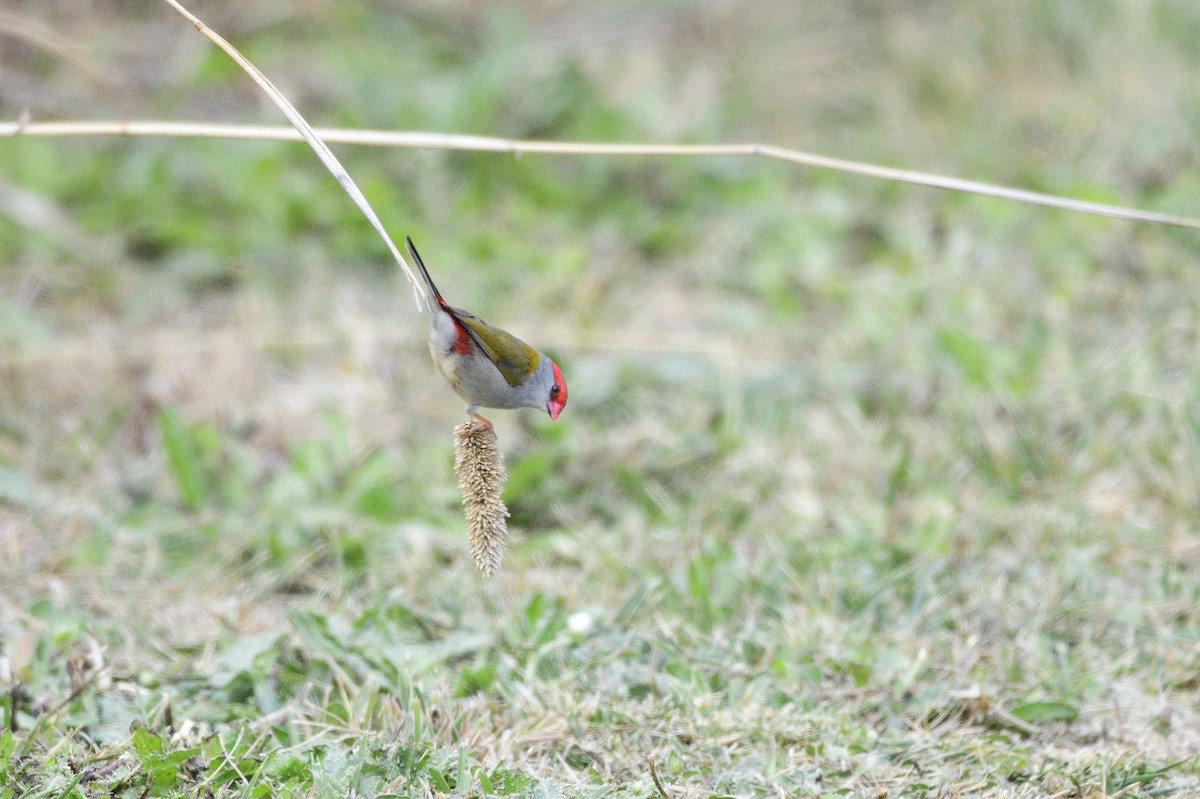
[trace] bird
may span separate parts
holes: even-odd
[[[491,325],[470,312],[450,306],[436,287],[411,238],[406,236],[407,248],[419,269],[428,289],[425,303],[430,317],[429,347],[434,363],[457,394],[468,402],[466,411],[479,429],[491,428],[491,422],[477,413],[479,408],[511,409],[529,407],[544,410],[556,421],[567,403],[568,391],[559,366],[551,359],[508,332]]]

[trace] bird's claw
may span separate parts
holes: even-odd
[[[479,432],[490,429],[493,427],[491,422],[477,413],[472,412],[470,416],[472,420],[472,432]]]

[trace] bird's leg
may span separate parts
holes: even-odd
[[[492,428],[492,423],[487,419],[477,413],[478,405],[469,405],[466,411],[473,421],[473,431],[478,432]]]

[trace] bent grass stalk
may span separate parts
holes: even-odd
[[[176,0],[164,0],[189,21],[196,29],[233,59],[259,86],[281,110],[302,138],[311,148],[380,235],[413,288],[418,310],[422,310],[426,303],[424,290],[386,231],[377,215],[355,182],[326,144],[315,132],[295,107],[258,68],[221,36],[210,29]]]

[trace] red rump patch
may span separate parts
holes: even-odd
[[[456,337],[453,347],[453,351],[458,354],[464,356],[471,354],[473,343],[472,339],[466,327],[439,296],[439,303],[443,311],[450,317],[454,324],[456,329]]]
[[[454,349],[455,353],[465,356],[471,354],[473,342],[466,328],[462,323],[455,319],[456,330],[457,332],[454,344]]]

